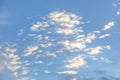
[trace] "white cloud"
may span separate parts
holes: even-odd
[[[111,48],[111,46],[109,45],[103,47],[107,49],[110,50]]]
[[[45,73],[49,74],[51,72],[48,70],[44,70]]]
[[[112,63],[112,61],[110,59],[101,57],[100,59],[102,59],[100,60],[108,64]]]
[[[85,49],[85,53],[86,52],[91,55],[95,55],[101,53],[103,49],[103,47],[102,46],[98,46],[94,48],[91,48]]]
[[[16,77],[18,77],[18,72],[14,72],[13,75]]]
[[[22,77],[18,79],[16,80],[30,80],[30,78],[28,77]],[[31,80],[32,80],[32,79],[31,78]]]
[[[42,61],[35,61],[36,64],[42,64],[44,62]]]
[[[64,11],[62,12],[55,11],[55,12],[50,13],[48,17],[50,20],[50,24],[56,24],[64,27],[71,28],[72,28],[80,24],[80,21],[81,17],[79,17],[75,14]]]
[[[49,52],[45,52],[46,55],[52,57],[54,57],[55,59],[56,55],[57,54],[47,51]]]
[[[57,74],[63,74],[72,75],[76,75],[77,73],[77,71],[69,70],[61,72],[57,72]]]
[[[28,46],[26,50],[25,49],[26,54],[25,52],[24,56],[28,56],[32,54],[33,54],[33,52],[37,51],[39,47],[36,45],[32,45],[34,46]]]
[[[42,27],[48,27],[50,25],[46,22],[38,22],[32,26],[31,29],[33,31],[40,31],[38,30]]]
[[[16,52],[16,49],[11,49],[7,47],[6,50],[7,51],[12,53]]]
[[[77,28],[72,29],[68,28],[57,28],[56,31],[56,33],[67,35],[71,35],[76,34],[82,32],[84,31],[80,28],[79,29]]]
[[[70,80],[77,80],[77,78],[73,78]]]
[[[28,69],[24,69],[23,71],[22,69],[22,75],[25,75],[29,73],[29,70]]]
[[[5,43],[8,45],[3,44],[2,49],[0,51],[0,73],[3,74],[4,74],[4,71],[9,71],[8,74],[12,74],[10,76],[15,78],[17,80],[19,76],[18,71],[19,70],[20,70],[22,66],[21,66],[23,62],[21,60],[20,56],[19,56],[16,54],[14,53],[18,50],[13,48],[14,46],[15,48],[15,46],[11,44],[11,46],[9,43]]]
[[[84,41],[75,41],[71,42],[67,40],[61,43],[64,45],[67,50],[71,50],[78,49],[82,50],[83,49],[86,47]]]
[[[78,68],[82,67],[88,63],[84,60],[84,59],[82,55],[78,55],[78,56],[72,58],[66,61],[65,62],[69,63],[67,64],[63,67],[71,69],[74,68]]]
[[[7,54],[4,53],[0,51],[0,72],[6,68],[7,66],[7,58],[8,58]]]
[[[95,41],[96,37],[97,39],[96,34],[102,33],[99,31],[94,31],[89,33],[88,33],[86,38],[85,41],[87,43],[92,43],[94,39]]]
[[[9,57],[8,57],[10,60],[8,64],[7,65],[8,69],[12,70],[10,71],[15,71],[19,69],[21,66],[19,66],[23,63],[21,61],[20,63],[20,58],[17,56],[19,55],[9,54]]]
[[[117,13],[117,15],[120,15],[120,10],[118,10]]]
[[[113,22],[114,21],[110,22],[104,26],[103,30],[107,30],[114,26],[116,24]]]
[[[69,29],[58,29],[57,28],[56,33],[66,34],[65,35],[73,34],[74,33],[73,30]]]
[[[101,39],[105,38],[110,36],[112,34],[108,33],[110,34],[105,34],[99,37]]]
[[[12,53],[7,54],[7,52],[2,53],[4,52],[0,52],[0,65],[1,63],[0,67],[0,71],[4,70],[5,69],[9,70],[14,71],[18,70],[21,66],[20,66],[22,63],[20,60],[19,56]]]

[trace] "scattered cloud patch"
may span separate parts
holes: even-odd
[[[64,67],[70,69],[75,68],[79,68],[84,66],[88,63],[83,59],[85,58],[81,55],[77,55],[79,56],[76,56],[64,62],[69,63],[64,66]]]
[[[65,35],[73,34],[74,33],[73,30],[69,29],[58,29],[57,28],[56,33],[66,34]]]
[[[34,46],[29,46],[26,48],[24,56],[28,56],[33,54],[33,52],[37,51],[39,47],[36,45],[32,45]]]
[[[74,41],[72,42],[67,40],[61,43],[65,46],[66,50],[73,50],[77,49],[81,50],[85,48],[86,47],[84,41]]]
[[[64,27],[71,28],[72,28],[80,24],[81,17],[80,17],[75,14],[64,11],[60,12],[56,11],[51,13],[48,15],[48,17],[50,20],[50,24],[57,24]]]
[[[104,26],[103,30],[107,30],[114,26],[115,26],[115,24],[113,20],[112,22],[110,22]]]
[[[22,71],[22,75],[25,75],[29,73],[29,70],[25,69],[23,70]]]
[[[108,64],[112,63],[112,61],[110,59],[101,57],[100,59],[102,59],[100,60]]]
[[[76,75],[77,73],[78,72],[71,70],[67,70],[69,71],[57,72],[57,74],[63,74],[72,75]]]
[[[40,31],[38,30],[42,27],[48,27],[50,25],[46,22],[38,22],[32,26],[31,29],[33,31]]]
[[[99,37],[101,39],[108,37],[112,34],[109,33],[107,34],[105,34]]]
[[[85,53],[86,52],[91,55],[96,55],[100,53],[102,53],[103,47],[102,46],[98,46],[94,48],[91,48],[85,49]]]

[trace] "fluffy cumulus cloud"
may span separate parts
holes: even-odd
[[[107,30],[114,26],[115,26],[115,24],[113,20],[112,22],[110,22],[104,26],[103,30]]]

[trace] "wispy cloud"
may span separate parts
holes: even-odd
[[[77,71],[69,70],[68,71],[58,72],[56,73],[59,74],[63,74],[72,75],[76,75],[77,73]]]
[[[103,30],[107,30],[114,26],[115,26],[115,25],[114,21],[108,23],[104,26]]]
[[[112,34],[109,33],[107,34],[102,35],[98,38],[102,39],[110,36]]]

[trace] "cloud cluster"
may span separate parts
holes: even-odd
[[[68,28],[72,28],[80,24],[80,19],[82,18],[72,13],[64,11],[62,12],[54,11],[56,12],[49,13],[51,14],[47,17],[50,18],[50,24],[57,24],[63,27],[63,28],[67,27]]]
[[[2,65],[0,65],[0,71],[6,68],[12,71],[14,76],[16,77],[20,77],[16,80],[29,80],[29,77],[21,77],[19,76],[27,76],[29,73],[38,75],[38,73],[34,71],[39,71],[41,67],[47,68],[45,67],[49,65],[50,65],[50,67],[55,69],[59,69],[59,72],[55,71],[57,72],[52,71],[54,72],[52,73],[56,73],[59,75],[77,75],[78,73],[78,71],[77,70],[83,68],[81,67],[85,67],[88,63],[86,59],[91,56],[94,56],[94,58],[98,58],[95,56],[103,52],[104,50],[108,50],[112,47],[108,45],[104,45],[98,44],[98,45],[93,41],[96,41],[104,39],[106,37],[108,37],[112,34],[108,33],[101,35],[103,30],[104,31],[109,29],[115,25],[113,21],[106,24],[102,30],[101,32],[101,30],[86,32],[83,29],[81,25],[82,23],[82,17],[80,17],[77,15],[73,13],[65,11],[53,11],[55,12],[51,12],[45,19],[47,20],[42,21],[38,21],[30,27],[30,31],[32,31],[31,33],[27,33],[28,36],[27,37],[31,39],[32,38],[31,44],[27,44],[25,47],[25,49],[21,52],[22,54],[16,55],[18,54],[14,54],[17,50],[18,49],[5,48],[5,53],[11,53],[9,54],[4,54],[3,51],[0,55],[0,64],[4,64]],[[105,58],[100,58],[102,62],[110,63],[110,60]],[[50,73],[52,72],[48,69],[43,70],[44,73]],[[77,80],[77,78],[74,78],[74,77],[69,80]],[[61,63],[62,62],[60,65],[55,65],[59,63],[59,59]],[[62,66],[63,70],[61,70],[60,66],[61,68]],[[72,56],[75,54],[77,56]],[[21,59],[22,57],[22,61],[21,63]],[[35,68],[34,70],[32,69]]]
[[[12,77],[13,76],[15,78],[19,77],[18,76],[18,70],[21,69],[22,62],[19,56],[15,54],[17,50],[16,48],[11,48],[10,46],[6,46],[10,44],[6,43],[8,44],[4,46],[6,47],[2,46],[0,50],[1,50],[0,53],[0,73],[5,73],[2,71],[7,71],[12,72],[10,73]],[[13,46],[12,44],[11,46]]]
[[[107,33],[103,35],[101,30],[92,31],[87,33],[83,33],[85,32],[82,28],[81,26],[82,22],[82,17],[79,17],[78,15],[65,11],[53,11],[55,12],[51,12],[45,19],[46,19],[46,22],[39,22],[39,21],[32,26],[31,25],[31,30],[35,32],[38,32],[38,34],[37,34],[30,35],[33,36],[38,44],[36,45],[40,48],[44,48],[41,53],[42,53],[46,56],[52,57],[57,59],[59,54],[63,53],[63,55],[66,51],[71,53],[73,54],[76,52],[82,52],[86,54],[79,54],[74,57],[68,56],[66,57],[70,59],[68,60],[63,60],[65,61],[64,66],[65,69],[70,69],[68,70],[57,72],[59,74],[75,74],[73,75],[77,74],[77,71],[72,69],[80,69],[80,68],[85,66],[88,63],[86,59],[86,58],[94,54],[94,58],[96,58],[95,56],[101,53],[103,53],[103,51],[107,49],[109,50],[112,47],[108,45],[98,45],[94,47],[87,46],[93,43],[94,43],[94,41],[103,39],[106,37],[108,37],[112,34],[108,33]],[[102,30],[104,31],[109,29],[115,25],[114,21],[112,21],[105,25]],[[104,61],[107,61],[107,59],[104,59]],[[41,34],[42,32],[46,34]],[[55,50],[50,50],[50,49],[54,49]],[[48,51],[44,51],[44,49],[46,50]],[[85,58],[84,56],[86,56],[87,57]],[[31,53],[33,52],[31,51],[30,51]],[[103,62],[103,59],[102,60]]]

